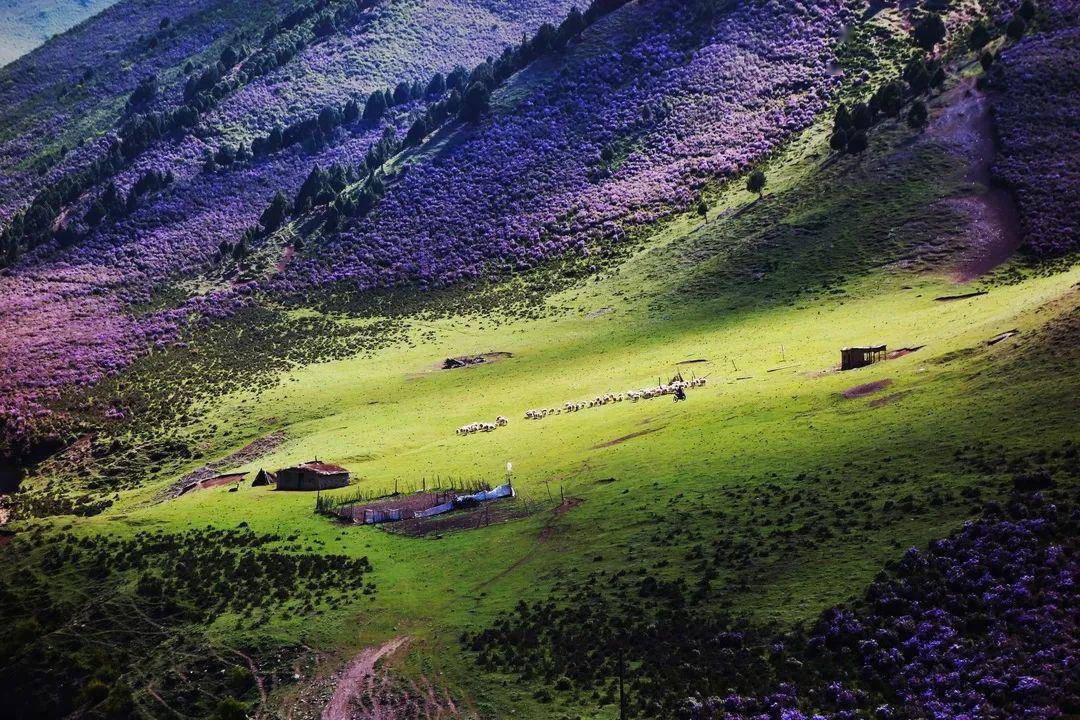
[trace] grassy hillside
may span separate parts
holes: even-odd
[[[265,391],[240,390],[207,402],[198,423],[170,428],[170,435],[203,448],[203,460],[168,464],[98,517],[45,522],[47,537],[130,538],[139,532],[181,533],[242,528],[283,538],[270,546],[290,552],[334,553],[371,559],[374,594],[272,603],[251,613],[221,608],[197,634],[199,642],[249,650],[283,644],[305,664],[314,661],[303,646],[330,653],[273,692],[277,702],[318,709],[328,697],[327,675],[354,651],[405,636],[393,673],[426,681],[478,715],[616,717],[617,707],[567,689],[553,693],[480,672],[456,639],[462,631],[482,628],[522,599],[533,601],[587,582],[592,573],[643,572],[696,585],[704,566],[712,569],[707,611],[788,627],[858,593],[885,562],[977,516],[981,501],[1004,496],[1017,469],[1044,465],[1064,484],[1076,482],[1059,458],[1074,442],[1075,315],[1080,274],[1068,264],[1036,272],[1017,260],[986,279],[959,285],[951,278],[964,253],[956,214],[941,199],[963,191],[964,159],[926,135],[898,127],[884,132],[868,157],[822,161],[824,137],[813,131],[767,166],[771,191],[760,201],[736,186],[717,192],[707,222],[687,215],[659,228],[630,259],[593,278],[512,311],[448,312],[392,319],[404,342],[360,355],[284,371]],[[532,505],[523,519],[416,540],[375,528],[343,527],[314,513],[314,497],[249,487],[201,490],[162,504],[158,493],[184,472],[277,432],[284,440],[267,455],[220,469],[253,471],[317,457],[348,466],[358,488],[377,494],[475,478],[497,483],[511,461],[515,488]],[[523,411],[651,384],[680,371],[709,377],[683,404],[663,398],[613,404],[531,421]],[[860,371],[837,372],[840,346],[868,342],[918,350]],[[512,358],[468,369],[439,370],[444,357],[493,351],[512,352]],[[493,433],[459,438],[455,427],[502,414],[511,422]],[[34,564],[29,533],[15,539],[24,563]],[[59,461],[42,468],[38,482],[67,474]],[[136,706],[153,715],[155,702],[136,689]],[[1049,364],[1039,349],[1049,342],[1060,349]],[[986,293],[950,302],[936,299],[975,291]],[[987,341],[1012,329],[1019,334],[992,345]],[[82,569],[66,575],[79,588]]]
[[[909,64],[908,16],[892,8],[851,15],[840,45],[763,5],[717,17],[709,42],[681,29],[682,7],[652,17],[645,2],[603,17],[561,56],[543,56],[497,86],[483,121],[448,125],[385,162],[387,191],[373,215],[330,225],[328,201],[298,211],[259,239],[246,266],[189,264],[170,247],[201,256],[202,242],[263,211],[244,203],[286,181],[298,186],[318,158],[355,158],[378,128],[345,124],[326,146],[190,176],[119,224],[125,243],[102,230],[68,254],[33,253],[3,279],[64,302],[101,323],[70,333],[80,351],[73,373],[104,356],[116,372],[51,396],[61,449],[28,469],[0,541],[0,684],[21,717],[620,718],[618,668],[624,667],[628,717],[759,718],[771,705],[787,717],[928,714],[1012,717],[1017,706],[1040,718],[1071,711],[1076,635],[1069,588],[1075,588],[1080,271],[1072,254],[1041,260],[1017,250],[1016,207],[991,179],[992,111],[1006,101],[962,43],[950,46],[941,81],[873,122],[866,149],[833,150],[835,107],[853,108]],[[316,458],[349,468],[351,487],[317,493],[321,503],[512,480],[518,497],[455,513],[425,533],[349,524],[316,512],[316,494],[251,486],[256,472]],[[401,2],[364,31],[310,46],[301,57],[341,81],[332,47],[382,58],[348,92],[383,87],[403,66],[425,75],[474,42],[445,42],[432,57],[416,58],[415,36],[395,33],[420,6]],[[233,94],[202,119],[218,141],[264,132],[264,116],[242,113],[242,100],[278,86],[300,118],[323,94],[298,90],[308,72],[291,64]],[[132,326],[173,312],[184,330],[134,358],[115,362],[111,318]],[[490,41],[555,6],[512,13],[502,2],[424,6],[476,30],[497,14]],[[668,382],[675,374],[708,379],[678,403],[671,396],[610,402],[529,420],[525,413]],[[768,21],[822,55],[810,58],[734,37]],[[583,222],[553,218],[533,244],[515,232],[578,191]],[[889,359],[857,370],[839,370],[841,347],[886,343]],[[904,664],[858,667],[868,638],[891,650],[906,640]],[[224,471],[244,473],[244,482],[177,493],[187,480]],[[736,85],[686,89],[715,67],[745,71]],[[148,156],[201,164],[169,138]],[[988,676],[926,679],[951,662]],[[957,593],[925,602],[926,623],[912,629],[927,587]],[[640,125],[638,101],[665,110],[657,125]],[[404,132],[419,109],[408,104],[386,122]],[[493,432],[459,435],[457,427],[508,418]],[[445,370],[444,359],[483,354],[489,362]],[[372,267],[411,280],[365,286]],[[940,648],[993,654],[994,661],[938,656]],[[109,296],[86,301],[92,267]],[[53,261],[79,288],[38,274]],[[607,84],[612,89],[574,99],[572,85]],[[357,177],[330,195],[340,200],[369,182]],[[679,52],[650,59],[666,32]],[[927,123],[908,121],[913,102],[926,102]],[[751,168],[768,179],[760,193],[746,189]],[[955,559],[954,576],[920,557]],[[203,200],[224,198],[242,209],[229,214]],[[1000,573],[1007,590],[973,587]],[[436,283],[438,273],[462,270],[456,284]],[[586,252],[554,252],[584,236]],[[953,613],[965,642],[949,640]],[[872,634],[883,614],[897,624]],[[520,185],[495,183],[513,169]]]

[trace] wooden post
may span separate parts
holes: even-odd
[[[624,687],[625,677],[625,660],[624,651],[620,644],[619,652],[618,667],[619,701],[619,716],[620,720],[626,720],[627,716],[627,705]]]

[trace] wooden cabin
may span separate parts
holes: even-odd
[[[866,366],[885,359],[887,355],[886,345],[881,345],[854,347],[846,347],[841,350],[842,355],[841,370],[848,370]]]
[[[311,491],[338,488],[347,486],[349,481],[349,471],[339,466],[314,460],[278,470],[275,474],[277,490],[290,490]]]

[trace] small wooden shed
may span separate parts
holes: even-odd
[[[878,345],[853,347],[846,347],[841,350],[842,355],[841,370],[848,370],[866,366],[885,359],[887,355],[886,345],[882,344]]]
[[[349,481],[349,471],[339,466],[315,460],[294,466],[280,469],[275,473],[277,490],[292,490],[311,491],[338,488],[347,486]]]

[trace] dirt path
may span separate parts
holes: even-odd
[[[295,251],[292,246],[285,247],[285,249],[281,257],[275,265],[275,269],[279,274],[284,272],[294,256]]]
[[[403,636],[394,638],[380,646],[366,648],[349,662],[338,681],[333,694],[321,714],[322,720],[349,720],[352,716],[352,704],[362,693],[375,686],[375,665],[378,660],[391,656],[409,641],[408,637]],[[392,720],[389,716],[385,719],[372,715],[379,720]]]
[[[549,540],[558,520],[570,510],[582,504],[583,499],[574,497],[568,497],[559,505],[552,509],[551,517],[542,529],[536,541],[523,556],[492,577],[471,588],[470,593],[474,594],[486,588],[510,574],[531,560],[538,549]]]
[[[638,431],[592,446],[591,449],[596,450],[614,446],[645,435],[656,432],[665,428],[667,426],[662,426],[654,428]]]
[[[962,239],[965,248],[952,273],[955,282],[966,283],[992,270],[1014,254],[1021,241],[1017,211],[1012,198],[1007,190],[993,186],[990,169],[996,151],[990,103],[986,95],[974,88],[974,80],[968,78],[944,94],[946,106],[927,129],[927,137],[945,144],[969,160],[965,179],[971,186],[972,193],[945,200],[948,205],[969,218]]]

